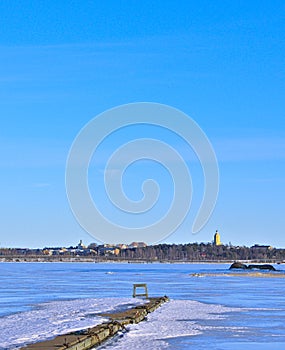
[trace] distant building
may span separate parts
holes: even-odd
[[[262,251],[273,250],[274,248],[272,246],[268,245],[263,245],[256,244],[250,248],[253,249],[258,249]]]
[[[133,242],[127,246],[129,247],[127,248],[142,248],[147,247],[147,244],[144,242]]]
[[[127,249],[127,245],[125,244],[117,244],[116,247],[120,249]]]
[[[110,247],[100,246],[99,249],[99,254],[104,256],[111,255],[117,255],[115,256],[119,255],[120,251],[120,249],[115,247]]]
[[[43,249],[43,254],[46,255],[52,255],[52,250],[50,249]]]
[[[217,229],[214,236],[214,245],[217,246],[222,245],[220,238],[220,235]]]
[[[81,250],[86,249],[86,247],[82,242],[82,240],[80,240],[80,241],[76,248],[77,249]]]

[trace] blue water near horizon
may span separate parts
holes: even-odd
[[[150,296],[159,296],[166,295],[175,300],[191,300],[210,305],[214,304],[234,308],[249,309],[242,312],[237,311],[229,313],[227,317],[216,320],[199,320],[200,324],[206,326],[202,334],[185,337],[175,337],[167,340],[171,349],[221,349],[225,350],[232,349],[285,349],[285,301],[284,294],[285,278],[226,277],[222,274],[228,272],[229,264],[168,264],[86,263],[18,263],[0,263],[0,322],[9,315],[26,312],[34,309],[43,303],[59,301],[94,298],[131,298],[133,283],[147,283]],[[192,277],[192,273],[214,273],[218,275],[214,277]],[[246,329],[244,333],[238,335],[228,330],[232,328],[239,327]],[[281,270],[284,266],[275,266]],[[218,324],[218,328],[211,327]]]

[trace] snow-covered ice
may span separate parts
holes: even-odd
[[[210,327],[202,324],[198,321],[213,320],[218,320],[225,317],[225,313],[243,310],[239,308],[231,308],[218,305],[205,304],[196,301],[184,300],[172,300],[163,305],[153,313],[149,314],[146,322],[142,322],[138,324],[128,326],[128,332],[125,332],[122,337],[117,337],[113,340],[108,341],[108,343],[101,345],[100,349],[110,349],[123,350],[127,349],[138,350],[168,349],[172,348],[166,340],[172,338],[187,336],[194,336],[202,333]],[[235,327],[235,332],[243,332],[243,327]],[[230,331],[234,330],[232,326]]]
[[[127,298],[101,298],[97,299],[84,299],[64,301],[57,301],[41,304],[30,311],[18,313],[7,316],[1,318],[0,337],[0,350],[15,349],[25,344],[35,342],[52,338],[57,335],[64,334],[68,332],[92,327],[108,319],[98,316],[102,312],[110,312],[119,308],[131,307],[131,305],[140,304],[144,301],[139,299]]]

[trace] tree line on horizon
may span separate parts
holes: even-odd
[[[121,250],[118,256],[125,259],[159,260],[158,261],[166,260],[177,261],[183,261],[224,260],[267,260],[274,259],[282,261],[285,260],[285,249],[266,247],[268,246],[236,247],[228,245],[222,245],[216,246],[210,243],[190,243],[188,244],[161,244],[139,248],[132,248]]]
[[[226,245],[215,245],[211,243],[189,243],[187,244],[160,244],[143,247],[136,247],[121,249],[113,248],[107,249],[102,245],[95,246],[91,249],[74,250],[73,252],[69,250],[61,252],[59,248],[54,248],[53,256],[77,257],[81,256],[117,260],[134,260],[157,261],[192,261],[239,260],[268,260],[285,261],[285,249],[281,248],[273,248],[269,246],[255,246],[251,247]],[[26,257],[31,256],[44,256],[47,248],[41,249],[7,248],[0,248],[0,256],[4,257],[7,256],[22,256]],[[119,252],[114,254],[115,249]]]

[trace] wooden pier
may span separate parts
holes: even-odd
[[[92,328],[57,336],[53,339],[28,345],[20,349],[23,350],[87,350],[97,346],[120,331],[124,330],[127,325],[141,322],[146,318],[147,314],[154,311],[164,303],[170,300],[165,296],[163,297],[149,298],[146,303],[118,313],[109,313],[101,314],[101,316],[110,318],[110,322],[105,322]]]

